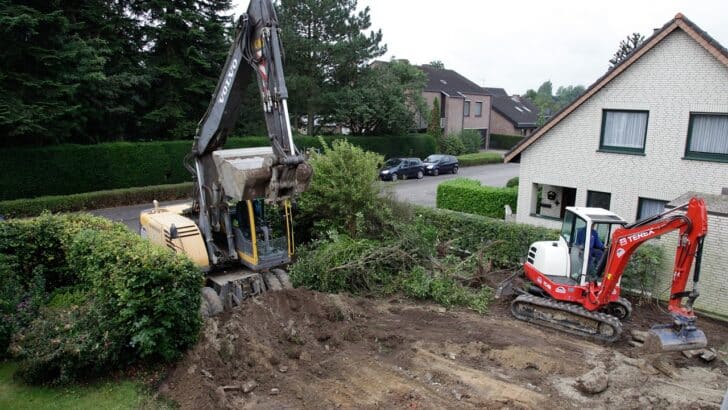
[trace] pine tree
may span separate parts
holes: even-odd
[[[151,45],[146,61],[152,78],[149,91],[147,113],[143,117],[144,132],[151,138],[189,138],[194,134],[197,124],[206,110],[230,46],[230,37],[233,21],[232,16],[222,14],[231,8],[231,0],[146,0],[136,4],[136,10],[148,13],[151,19],[144,28]]]
[[[307,117],[308,134],[314,134],[315,118],[320,117],[326,118],[334,113],[342,87],[349,87],[357,78],[368,61],[385,53],[386,46],[380,45],[382,38],[381,30],[365,33],[371,26],[369,7],[357,12],[357,0],[281,0],[278,7],[278,14],[282,31],[282,39],[286,54],[285,70],[287,83],[290,93],[290,107],[293,117]]]
[[[614,67],[620,63],[628,57],[645,39],[645,38],[642,34],[635,32],[619,43],[618,49],[615,53],[612,59],[609,60],[610,65],[610,69]]]
[[[441,123],[440,102],[438,98],[434,98],[433,105],[430,115],[430,119],[428,125],[427,131],[429,135],[433,136],[437,141],[442,134]]]

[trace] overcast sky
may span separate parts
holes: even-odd
[[[536,88],[545,80],[552,80],[555,91],[558,86],[579,84],[588,86],[607,70],[608,64],[621,39],[636,31],[648,37],[653,31],[681,12],[723,45],[728,47],[728,0],[617,0],[601,1],[579,0],[515,0],[488,1],[467,0],[427,1],[421,0],[359,0],[360,9],[369,5],[373,29],[381,29],[388,49],[385,59],[392,57],[408,59],[412,64],[421,64],[440,59],[446,67],[457,71],[480,85],[505,88],[510,94],[521,94],[530,88]],[[249,0],[236,0],[236,14],[245,11]]]

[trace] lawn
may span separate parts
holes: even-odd
[[[76,385],[61,387],[42,387],[28,386],[13,380],[12,376],[16,368],[16,364],[9,362],[2,362],[0,366],[0,409],[113,409],[166,408],[165,404],[155,400],[144,391],[144,387],[140,383],[130,380],[116,381],[80,386]]]

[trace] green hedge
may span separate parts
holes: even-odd
[[[178,184],[110,190],[60,196],[50,196],[28,199],[19,199],[7,201],[0,201],[0,215],[7,217],[26,217],[39,215],[46,210],[54,213],[63,212],[70,212],[144,203],[150,203],[154,200],[169,200],[190,198],[192,191],[192,182]]]
[[[130,142],[108,143],[88,146],[68,144],[38,148],[16,148],[0,150],[0,163],[4,167],[0,176],[0,200],[71,194],[123,188],[172,184],[190,181],[190,175],[181,162],[191,148],[191,140],[128,143]],[[425,133],[393,137],[374,136],[368,137],[352,137],[332,136],[324,137],[328,141],[342,137],[367,150],[377,152],[387,157],[396,156],[409,156],[424,157],[436,151],[435,139]],[[269,145],[267,137],[229,138],[226,148],[243,148]],[[316,137],[301,136],[295,139],[299,147],[320,148],[320,143]]]
[[[479,181],[471,180],[462,178],[458,178],[441,183],[438,187],[436,200],[437,208],[447,209],[486,216],[494,218],[504,218],[505,214],[504,209],[504,205],[509,204],[513,211],[516,212],[517,192],[517,188],[499,188],[495,187],[481,186]]]
[[[503,159],[501,155],[497,153],[487,152],[483,152],[479,153],[465,154],[457,157],[461,167],[468,166],[484,165],[486,164],[503,163]]]
[[[558,239],[558,231],[530,225],[514,223],[482,216],[448,210],[417,207],[415,212],[422,217],[427,224],[437,228],[439,241],[453,241],[453,246],[475,252],[485,244],[493,244],[485,249],[484,257],[492,259],[500,267],[515,267],[526,257],[531,242]]]
[[[489,149],[495,149],[510,150],[525,137],[515,135],[491,134],[489,142]]]
[[[196,341],[201,323],[199,311],[203,273],[188,259],[144,240],[121,225],[104,219],[79,214],[56,216],[46,214],[34,219],[14,220],[0,223],[0,259],[4,260],[0,283],[3,323],[10,323],[0,336],[0,341],[7,340],[8,331],[17,335],[12,353],[20,362],[18,376],[31,383],[63,382],[112,370],[128,364],[143,361],[168,361],[176,358]],[[5,351],[6,346],[0,346],[0,354]]]

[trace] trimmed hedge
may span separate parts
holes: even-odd
[[[477,251],[485,244],[491,243],[492,245],[485,248],[484,256],[492,260],[499,267],[516,267],[527,254],[530,244],[537,241],[552,240],[558,239],[558,231],[535,226],[510,222],[461,212],[423,207],[416,207],[415,212],[428,224],[436,228],[440,242],[453,240],[453,246],[473,252]]]
[[[461,167],[468,166],[484,165],[486,164],[503,163],[503,159],[501,155],[497,153],[487,152],[483,152],[479,153],[465,154],[457,157]]]
[[[46,210],[54,213],[63,212],[70,212],[144,203],[150,203],[154,200],[169,200],[190,198],[192,191],[192,182],[178,184],[120,189],[68,195],[64,196],[48,196],[30,199],[19,199],[0,202],[0,215],[7,217],[26,217],[39,215]]]
[[[199,312],[203,274],[189,259],[144,240],[121,225],[104,219],[79,214],[58,216],[46,215],[34,219],[14,220],[0,223],[0,257],[8,262],[0,280],[0,289],[12,289],[12,293],[0,295],[11,302],[2,304],[3,323],[11,322],[10,332],[17,334],[11,352],[20,361],[17,375],[29,383],[64,382],[112,370],[128,364],[144,361],[168,361],[176,358],[187,348],[196,342],[201,324]],[[0,346],[1,354],[8,346]]]
[[[494,218],[504,218],[505,214],[504,209],[504,205],[509,204],[515,213],[517,200],[517,188],[500,188],[485,186],[481,186],[479,181],[472,180],[461,178],[457,178],[439,184],[437,191],[436,204],[437,208],[447,209],[486,216]]]
[[[509,150],[522,140],[524,137],[516,135],[490,134],[489,149],[496,149]]]
[[[0,162],[3,166],[3,171],[0,175],[0,200],[5,200],[53,195],[64,195],[113,189],[181,183],[191,180],[189,172],[184,167],[182,161],[191,148],[191,140],[130,143],[126,142],[108,143],[88,146],[69,144],[37,148],[13,148],[0,151]],[[333,136],[324,137],[326,141],[345,138],[353,144],[388,157],[395,156],[409,156],[424,157],[436,151],[435,139],[425,133],[393,137],[373,136],[369,137]],[[226,148],[244,148],[270,145],[267,137],[229,138]],[[304,148],[321,148],[317,137],[300,136],[295,139],[297,145]]]

